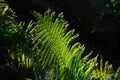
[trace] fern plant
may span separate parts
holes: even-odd
[[[32,67],[29,67],[29,68],[25,66],[27,64],[23,64],[24,58],[25,57],[21,56],[24,52],[24,55],[28,53],[28,49],[30,51],[28,43],[29,40],[28,39],[25,31],[23,30],[23,26],[24,26],[22,22],[20,23],[19,23],[16,21],[15,20],[16,14],[15,16],[14,12],[10,11],[8,6],[4,6],[4,7],[0,5],[0,80],[10,80],[8,79],[21,80],[25,78],[23,77],[28,77],[28,75],[31,79],[32,76],[31,76],[33,72]],[[27,58],[28,58],[26,55],[25,60],[27,61],[26,57]],[[21,62],[21,58],[23,58],[22,60]],[[29,72],[29,74],[26,73]]]
[[[81,46],[79,42],[75,43],[76,44],[71,45],[72,41],[77,37],[79,36],[77,35],[73,36],[74,29],[67,32],[68,25],[69,26],[67,22],[63,20],[63,16],[62,13],[58,15],[57,19],[55,19],[54,15],[55,15],[54,13],[50,13],[50,11],[46,11],[48,12],[45,12],[44,17],[40,14],[39,13],[35,13],[36,18],[37,16],[38,21],[36,26],[31,30],[31,28],[27,28],[30,29],[29,33],[30,33],[33,40],[33,42],[32,42],[34,46],[32,49],[33,51],[34,60],[33,60],[35,64],[34,65],[38,67],[39,65],[39,69],[36,69],[35,67],[35,72],[38,73],[36,80],[41,75],[47,70],[49,70],[49,74],[50,72],[53,77],[52,78],[52,79],[57,80],[85,80],[90,78],[91,74],[90,74],[95,66],[98,64],[96,62],[95,64],[96,58],[89,59],[89,57],[91,54],[91,53],[85,56],[86,57],[81,57],[83,53],[84,49],[84,46]]]
[[[95,68],[92,72],[93,76],[92,75],[92,80],[119,80],[120,78],[120,67],[116,70],[118,71],[114,71],[112,65],[109,65],[107,60],[104,65],[103,61],[102,57],[101,57],[99,66],[96,66],[96,70]]]
[[[92,73],[95,67],[99,68],[98,67],[97,57],[90,59],[89,60],[89,56],[92,54],[90,53],[82,58],[82,55],[84,51],[84,46],[81,46],[79,42],[75,43],[75,44],[72,42],[78,35],[73,36],[74,30],[71,30],[67,32],[67,29],[69,25],[66,21],[63,20],[63,16],[62,13],[58,15],[58,16],[55,20],[55,13],[50,13],[52,12],[48,11],[42,16],[41,14],[34,12],[35,15],[38,20],[37,24],[33,29],[31,25],[27,28],[30,35],[29,35],[32,39],[33,49],[32,47],[33,52],[31,56],[32,56],[34,68],[33,70],[35,71],[35,78],[36,80],[40,79],[40,76],[43,80],[45,78],[46,72],[48,72],[53,80],[87,80],[92,79]],[[101,80],[109,78],[108,77],[107,73],[108,74],[110,75],[111,73],[114,74],[114,72],[111,72],[107,70],[109,66],[108,67],[108,62],[105,63],[104,72],[103,69],[103,65],[102,60],[101,58],[100,65],[100,75],[102,74],[105,76],[100,77]],[[118,69],[117,73],[119,71]],[[117,74],[117,76],[116,79],[118,76]]]
[[[83,46],[78,42],[74,43],[73,41],[78,37],[78,34],[73,36],[74,30],[66,31],[69,26],[69,25],[65,20],[64,22],[63,17],[62,13],[55,17],[55,13],[48,10],[48,12],[47,10],[43,16],[39,13],[33,12],[37,19],[37,23],[30,22],[25,31],[21,28],[23,28],[23,25],[21,23],[17,25],[10,21],[13,24],[5,25],[2,27],[0,27],[1,29],[5,26],[6,26],[5,30],[0,30],[3,31],[7,31],[2,33],[7,34],[5,33],[10,32],[11,33],[6,35],[8,36],[6,36],[2,34],[4,38],[8,40],[9,38],[13,40],[9,40],[16,43],[10,43],[13,45],[9,47],[7,47],[7,50],[10,55],[10,57],[6,60],[8,61],[6,65],[7,68],[4,67],[3,73],[5,74],[4,77],[1,79],[1,76],[0,77],[1,80],[6,80],[7,78],[11,73],[13,73],[17,76],[14,76],[16,80],[30,79],[37,80],[92,80],[95,76],[94,72],[96,67],[98,68],[97,56],[91,59],[88,57],[92,54],[90,53],[85,56],[81,56],[84,52],[85,47]],[[115,80],[119,78],[119,75],[120,69],[118,69],[114,76],[115,76]],[[107,74],[106,69],[102,70],[103,67],[100,67],[101,70],[99,72]],[[101,66],[102,64],[102,59],[100,64]],[[14,78],[10,77],[9,78],[9,79],[13,79]],[[1,25],[5,24],[7,23],[2,23]],[[103,76],[105,77],[104,80],[107,76]],[[99,77],[102,79],[104,78]],[[9,21],[10,20],[6,21],[9,22]],[[6,77],[6,73],[7,75],[7,77]]]
[[[107,78],[112,76],[112,72],[111,68],[112,70],[112,65],[108,65],[108,62],[105,62],[105,65],[103,67],[103,60],[101,56],[100,64],[99,68],[101,69],[96,68],[98,69],[94,70],[93,69],[93,74],[95,75],[93,75],[95,79],[106,80]],[[111,73],[111,74],[110,75],[110,73]]]

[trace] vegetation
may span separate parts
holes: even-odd
[[[12,10],[8,8],[8,6],[4,7],[0,6],[0,47],[1,45],[0,52],[2,57],[0,57],[0,62],[5,62],[0,64],[0,80],[11,80],[9,79],[18,80],[26,80],[30,79],[35,80],[109,80],[107,79],[115,80],[119,80],[120,78],[120,68],[118,68],[116,72],[113,68],[112,70],[112,65],[109,65],[107,61],[104,65],[102,57],[99,63],[97,54],[96,57],[90,58],[90,57],[92,53],[87,53],[87,55],[83,56],[85,48],[83,44],[82,46],[79,42],[74,42],[74,41],[79,35],[80,34],[74,35],[74,29],[69,31],[68,32],[69,24],[62,18],[64,17],[62,13],[61,13],[57,16],[56,17],[55,12],[51,12],[50,10],[46,11],[43,15],[37,12],[33,12],[34,15],[37,21],[38,22],[30,21],[26,29],[23,28],[27,25],[23,22],[18,23],[16,19],[15,18],[16,16]]]

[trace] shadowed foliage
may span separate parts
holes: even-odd
[[[88,80],[93,79],[97,80],[98,79],[102,80],[102,79],[106,80],[108,77],[105,76],[111,76],[112,73],[113,75],[114,76],[109,79],[119,79],[120,74],[120,70],[119,68],[116,72],[113,70],[110,71],[106,68],[109,67],[107,61],[105,64],[104,71],[103,68],[103,63],[101,58],[100,65],[100,70],[99,67],[99,62],[97,62],[97,56],[94,58],[89,58],[91,54],[91,53],[86,54],[88,55],[83,56],[84,51],[85,47],[83,46],[78,42],[74,43],[73,41],[78,37],[78,34],[74,36],[74,30],[72,30],[68,31],[69,24],[63,19],[63,15],[62,13],[60,14],[56,17],[54,12],[49,11],[49,10],[44,13],[44,15],[40,14],[41,13],[33,12],[33,13],[37,21],[38,22],[29,22],[26,29],[23,29],[24,25],[22,22],[18,23],[16,22],[12,12],[11,13],[10,11],[11,15],[7,14],[9,10],[5,8],[1,8],[0,15],[0,21],[1,19],[0,28],[0,34],[1,42],[4,41],[2,44],[1,49],[1,53],[6,52],[8,56],[5,56],[5,63],[0,65],[0,79],[3,80],[7,80],[11,79],[18,80],[30,79],[35,80],[82,80]],[[104,76],[100,77],[101,74],[104,74]],[[98,76],[95,75],[97,74]]]

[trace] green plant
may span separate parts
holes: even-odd
[[[85,79],[90,79],[88,78],[92,75],[90,74],[96,64],[96,63],[92,62],[97,59],[95,58],[88,60],[88,59],[91,54],[89,54],[82,58],[81,56],[82,56],[84,50],[84,46],[81,46],[79,42],[78,42],[74,44],[72,42],[78,35],[72,36],[74,31],[74,30],[67,32],[68,23],[63,20],[63,15],[61,14],[60,13],[56,19],[55,20],[54,14],[49,11],[47,11],[44,15],[43,17],[40,13],[35,13],[35,15],[38,19],[37,25],[33,27],[33,23],[30,22],[26,30],[24,31],[23,32],[21,28],[20,35],[27,35],[25,36],[21,36],[21,38],[25,39],[21,45],[18,41],[17,45],[11,44],[14,45],[16,50],[14,51],[10,48],[8,48],[8,52],[11,56],[11,57],[7,59],[8,63],[7,68],[7,70],[10,70],[10,72],[13,72],[18,75],[15,79],[22,79],[29,78],[37,80],[41,79],[39,78],[45,79],[48,74],[50,75],[50,79],[54,79],[54,80],[58,79],[63,80],[69,79],[67,80],[80,79],[78,80]],[[29,44],[29,42],[30,44],[30,40],[32,40],[31,44],[31,48]],[[9,72],[5,73],[4,71],[6,70],[3,70],[4,74],[9,74]],[[20,32],[19,31],[15,33],[17,34]],[[30,74],[27,74],[27,72],[30,72]],[[23,27],[22,24],[21,27]],[[10,37],[12,35],[11,33]],[[69,46],[72,45],[73,44],[73,46]]]
[[[74,31],[75,30],[71,30],[67,32],[66,32],[68,25],[62,18],[63,18],[63,15],[61,14],[60,13],[56,19],[54,19],[54,13],[51,14],[48,10],[44,15],[44,17],[40,14],[39,13],[35,13],[35,17],[36,15],[38,19],[37,25],[29,32],[34,36],[33,39],[33,45],[34,43],[33,51],[35,51],[38,53],[34,53],[37,62],[41,67],[40,71],[36,71],[39,72],[43,71],[47,69],[53,70],[52,71],[53,79],[58,80],[75,80],[75,79],[79,80],[83,80],[87,79],[91,76],[90,74],[95,65],[94,60],[96,60],[96,58],[90,59],[88,61],[88,59],[91,54],[86,55],[85,57],[81,57],[83,53],[84,49],[84,47],[80,45],[79,41],[71,46],[72,41],[79,35],[72,36]]]
[[[29,75],[29,77],[33,77],[29,74],[32,72],[33,74],[31,66],[30,68],[26,68],[23,63],[18,60],[20,59],[22,54],[25,53],[27,54],[28,52],[29,46],[30,46],[28,42],[29,38],[28,39],[26,33],[23,29],[23,25],[24,26],[22,22],[18,23],[19,22],[15,21],[16,14],[15,16],[14,12],[10,11],[8,6],[6,5],[5,7],[1,6],[0,7],[0,80],[6,80],[11,79],[20,80]],[[27,73],[28,71],[29,73],[28,75]],[[11,57],[12,56],[14,57]]]
[[[93,75],[95,79],[106,80],[106,78],[112,75],[112,71],[111,73],[112,69],[111,71],[112,65],[109,66],[107,61],[106,63],[105,61],[105,65],[103,65],[103,60],[101,56],[100,64],[98,65],[100,65],[99,68],[98,70],[98,68],[95,70],[93,70]]]
[[[108,79],[113,80],[119,80],[120,76],[120,68],[117,69],[117,71],[114,71],[112,65],[109,65],[107,60],[104,65],[103,60],[101,56],[100,63],[97,67],[96,65],[96,69],[93,70],[92,73],[93,74],[92,79],[95,80],[110,80]]]
[[[95,74],[98,74],[97,78],[104,79],[107,77],[106,73],[110,74],[109,73],[106,69],[108,64],[106,62],[105,66],[105,69],[103,70],[102,60],[101,58],[100,65],[100,71],[98,66],[97,57],[91,59],[88,57],[92,54],[90,53],[85,56],[82,55],[84,52],[85,47],[80,44],[79,42],[73,43],[74,39],[75,39],[79,36],[77,35],[73,35],[74,31],[75,30],[66,31],[69,26],[69,25],[64,19],[63,21],[63,17],[62,13],[55,17],[55,13],[48,10],[42,15],[39,13],[34,12],[35,17],[37,18],[37,22],[35,23],[31,21],[28,25],[26,30],[23,29],[23,24],[21,23],[14,22],[14,18],[13,20],[9,19],[8,15],[6,15],[7,17],[8,18],[4,19],[5,14],[1,16],[0,17],[2,17],[0,20],[3,21],[0,25],[3,27],[0,27],[1,31],[0,33],[1,33],[3,39],[11,42],[9,46],[9,44],[3,45],[7,50],[7,54],[8,52],[9,56],[6,60],[7,62],[3,68],[3,69],[0,68],[2,76],[0,76],[0,80],[12,79],[21,80],[25,79],[42,80],[89,80],[95,78],[96,78]],[[114,76],[115,76],[115,79],[119,78],[119,73],[120,69],[118,69]],[[106,74],[102,77],[100,77],[100,76],[102,73]],[[97,70],[98,72],[96,73],[93,72]],[[15,74],[14,75],[14,76],[11,75]]]

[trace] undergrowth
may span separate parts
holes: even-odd
[[[14,19],[15,16],[9,15],[7,14],[8,9],[4,10],[7,8],[0,8],[0,36],[1,42],[4,41],[4,43],[1,47],[1,48],[5,48],[9,56],[5,58],[6,62],[4,65],[0,65],[0,80],[6,80],[11,79],[22,80],[26,79],[39,80],[109,80],[107,79],[115,80],[119,80],[120,78],[120,68],[116,71],[115,72],[113,68],[112,70],[112,66],[108,64],[108,62],[107,61],[104,65],[102,58],[101,58],[100,62],[97,62],[97,60],[98,56],[97,56],[93,58],[89,58],[92,53],[93,52],[86,54],[88,55],[82,56],[83,52],[84,54],[85,47],[78,42],[73,43],[73,41],[80,35],[73,35],[73,34],[75,30],[66,31],[68,30],[69,24],[63,19],[63,15],[61,12],[56,18],[55,16],[55,12],[51,12],[50,10],[46,11],[43,16],[40,13],[34,12],[33,13],[37,20],[37,22],[33,22],[31,21],[28,25],[26,30],[23,29],[24,25],[23,22],[19,23],[17,23]],[[11,15],[14,12],[10,12]]]

